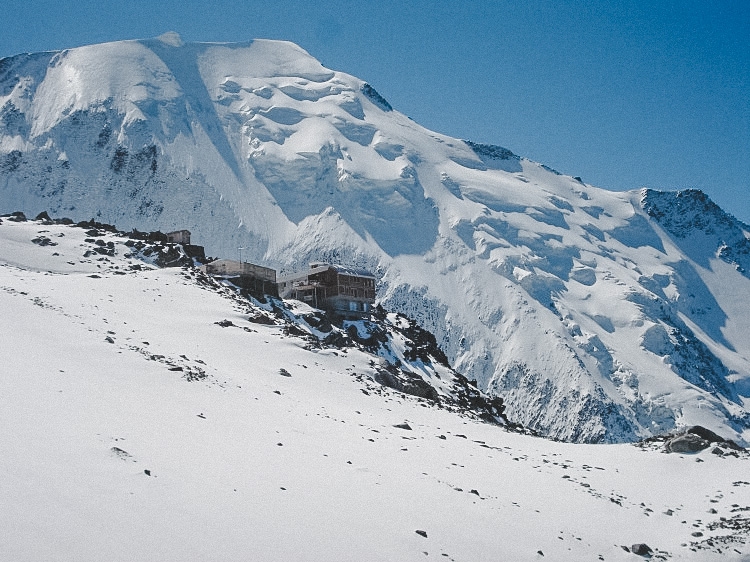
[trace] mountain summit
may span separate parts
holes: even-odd
[[[750,293],[750,228],[716,206],[701,191],[609,193],[520,157],[503,148],[463,141],[426,130],[395,110],[369,83],[329,69],[293,43],[263,40],[239,44],[185,43],[173,32],[155,39],[101,44],[62,51],[20,55],[0,60],[0,212],[21,211],[112,223],[122,229],[163,230],[189,229],[210,255],[233,257],[242,246],[245,258],[291,272],[315,259],[361,266],[379,273],[378,298],[385,308],[404,313],[435,334],[452,365],[486,391],[503,397],[508,417],[553,438],[586,442],[628,441],[698,424],[744,443],[750,441],[750,301],[741,297]]]

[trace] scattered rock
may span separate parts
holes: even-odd
[[[425,538],[427,538],[427,532],[423,530],[416,530],[415,533]]]
[[[290,377],[292,376],[286,369],[282,368],[279,369],[279,374],[286,377]]]
[[[115,343],[114,339],[110,336],[107,336],[105,339],[105,341],[111,344],[113,344]]]
[[[411,431],[412,429],[408,423],[402,423],[400,424],[395,424],[393,427],[397,428]]]
[[[148,469],[144,469],[144,474],[148,475],[146,476],[151,476],[151,471]]]
[[[32,239],[31,242],[37,245],[42,246],[56,246],[57,244],[58,243],[54,242],[49,238],[45,236],[39,236],[39,237]]]
[[[214,324],[218,325],[225,328],[234,326],[233,322],[230,321],[225,319],[225,320],[215,322]]]

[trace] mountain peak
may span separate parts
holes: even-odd
[[[180,35],[176,32],[172,31],[169,31],[157,37],[158,40],[167,45],[174,47],[180,47],[184,45]]]

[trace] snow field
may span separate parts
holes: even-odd
[[[0,226],[0,395],[4,401],[0,413],[0,505],[0,557],[9,560],[373,560],[542,560],[587,560],[638,560],[621,547],[644,542],[673,560],[742,560],[750,554],[746,533],[727,545],[690,551],[691,543],[730,534],[726,529],[708,530],[709,523],[742,515],[750,504],[746,458],[720,458],[709,453],[679,456],[623,445],[598,446],[566,444],[510,433],[496,426],[476,422],[382,387],[367,379],[374,358],[358,350],[309,350],[302,339],[284,336],[281,327],[250,323],[241,303],[199,285],[188,270],[152,268],[136,259],[115,235],[102,236],[115,243],[115,256],[82,257],[89,245],[81,229],[4,221]],[[41,234],[58,244],[43,247],[29,242]],[[187,381],[199,368],[206,377]],[[394,427],[407,422],[411,430]]]

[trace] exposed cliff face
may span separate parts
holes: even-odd
[[[23,55],[0,61],[0,212],[21,211],[96,220],[144,230],[189,228],[210,255],[234,257],[239,246],[247,258],[289,271],[315,259],[350,263],[379,273],[379,299],[385,306],[414,318],[431,331],[455,368],[505,400],[507,417],[556,438],[583,441],[627,441],[684,425],[699,424],[747,441],[750,386],[750,304],[739,297],[750,293],[748,227],[723,212],[698,191],[609,193],[559,174],[501,148],[465,142],[428,131],[394,110],[371,86],[352,76],[329,70],[296,45],[272,40],[243,44],[182,44],[173,34],[158,39],[97,45],[55,53]]]

